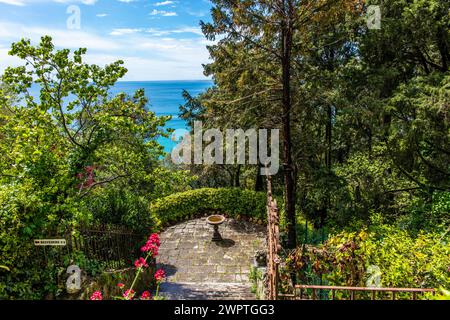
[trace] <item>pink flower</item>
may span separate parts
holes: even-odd
[[[125,287],[126,286],[122,283],[118,283],[120,284],[117,284],[117,287],[121,289]]]
[[[124,294],[123,293],[123,297],[127,300],[131,300],[133,299],[135,295],[135,291],[133,290],[126,290]]]
[[[148,265],[145,259],[141,257],[137,260],[136,260],[134,264],[136,268],[140,268],[143,267],[147,268],[148,266]]]
[[[154,276],[156,281],[159,283],[163,281],[166,277],[166,275],[163,269],[158,269],[160,270],[157,270]]]
[[[94,292],[90,298],[90,300],[96,301],[103,300],[102,293],[99,291],[95,291],[97,292]]]
[[[155,233],[153,234],[149,237],[148,242],[149,242],[157,246],[158,248],[160,245],[160,238],[158,234]]]
[[[152,234],[148,239],[146,243],[141,249],[142,252],[147,252],[151,253],[152,257],[156,257],[158,255],[160,244],[160,240],[159,235],[155,233],[156,234]]]
[[[149,241],[141,248],[142,253],[143,252],[150,252],[152,256],[152,257],[156,257],[158,254],[159,250],[158,246],[157,246]]]
[[[146,292],[143,292],[140,298],[140,300],[151,300],[152,296],[150,292],[148,291],[144,291]]]

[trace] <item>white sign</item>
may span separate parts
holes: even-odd
[[[382,273],[380,268],[379,267],[375,265],[370,265],[372,266],[369,266],[366,272],[368,276],[366,284],[367,287],[372,288],[381,288],[381,281]]]
[[[76,265],[72,265],[68,267],[67,272],[70,275],[67,280],[66,285],[67,291],[70,295],[76,293],[81,290],[81,269]]]
[[[34,240],[35,247],[36,246],[66,246],[67,244],[65,239],[42,239],[40,240]]]
[[[381,9],[379,5],[370,5],[367,10],[367,23],[368,29],[373,30],[377,30],[381,29]]]

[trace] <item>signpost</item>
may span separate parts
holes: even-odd
[[[66,240],[64,239],[42,239],[38,240],[34,240],[35,247],[36,246],[66,246],[67,244]]]

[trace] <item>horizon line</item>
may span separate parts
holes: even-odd
[[[167,80],[167,79],[165,80],[119,80],[116,82],[165,82],[176,81],[180,82],[187,81],[215,81],[212,79],[171,79]]]

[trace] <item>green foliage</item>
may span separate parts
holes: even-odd
[[[329,240],[319,247],[304,247],[296,249],[288,258],[286,262],[289,270],[299,273],[299,279],[304,279],[309,266],[313,273],[319,276],[323,276],[329,285],[343,286],[365,286],[369,275],[368,270],[370,266],[378,266],[381,271],[381,281],[379,285],[383,287],[412,288],[429,288],[450,287],[450,244],[447,237],[443,239],[441,234],[421,233],[417,237],[413,237],[403,230],[387,225],[373,225],[368,229],[357,232],[342,232],[329,238]]]
[[[249,280],[250,280],[252,284],[251,289],[252,293],[258,295],[258,282],[261,283],[264,281],[264,273],[258,268],[254,266],[253,265],[250,269]],[[257,299],[261,299],[261,297],[257,296]]]
[[[58,295],[57,279],[61,272],[53,258],[44,265],[33,254],[33,239],[61,235],[67,227],[94,221],[104,223],[121,223],[136,229],[150,228],[153,224],[148,213],[148,203],[154,191],[168,194],[172,190],[182,190],[187,184],[180,183],[181,177],[165,184],[154,180],[164,179],[160,172],[153,176],[164,150],[156,140],[167,133],[162,128],[169,117],[158,117],[147,109],[147,99],[142,89],[129,96],[123,93],[112,96],[109,90],[126,72],[122,60],[103,67],[88,64],[83,61],[87,49],[80,49],[71,53],[69,49],[55,50],[51,37],[43,37],[38,45],[34,47],[28,39],[12,44],[10,54],[24,60],[24,66],[7,68],[1,78],[0,101],[0,263],[9,268],[11,272],[0,274],[0,298],[41,298],[49,294]],[[39,90],[39,100],[32,96],[34,87]],[[90,269],[98,269],[95,261],[89,261]]]
[[[91,196],[87,199],[83,200],[82,205],[82,209],[92,215],[92,221],[102,223],[122,226],[139,234],[147,234],[153,230],[157,222],[157,218],[151,215],[149,208],[149,199],[138,194],[134,193],[127,189],[120,190],[115,188],[104,189],[95,190]]]
[[[450,291],[442,288],[441,287],[438,293],[438,294],[430,298],[433,300],[442,300],[440,301],[446,300],[450,300]]]
[[[33,189],[28,185],[10,186],[0,185],[0,261],[9,271],[0,271],[0,299],[42,298],[42,293],[44,290],[45,283],[52,284],[58,271],[48,269],[43,267],[42,257],[36,255],[36,249],[33,243],[33,239],[40,238],[45,232],[43,228],[48,225],[48,217],[52,213],[50,205],[42,200],[43,195],[39,193],[33,193]],[[38,286],[40,290],[35,290]]]
[[[395,223],[403,229],[411,233],[416,234],[422,232],[434,232],[443,234],[445,236],[449,236],[450,228],[450,192],[435,192],[428,199],[416,198],[411,205],[409,209],[409,214],[402,217]]]
[[[204,188],[171,195],[167,197],[156,200],[150,207],[151,213],[159,218],[160,222],[163,226],[176,222],[186,220],[200,214],[207,213],[211,211],[219,211],[231,217],[238,218],[246,218],[258,222],[262,222],[266,220],[266,194],[253,191],[234,188],[226,188],[218,189]]]

